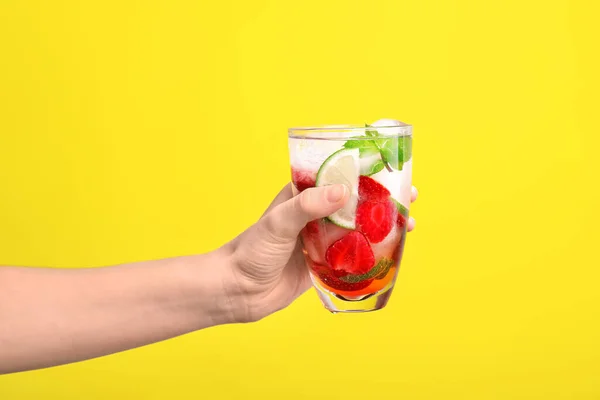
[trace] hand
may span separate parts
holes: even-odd
[[[97,268],[68,269],[52,268],[0,267],[0,374],[59,365],[101,356],[152,343],[219,324],[256,321],[286,306],[310,287],[310,279],[297,236],[308,221],[327,216],[343,206],[348,196],[343,185],[307,189],[294,198],[289,184],[278,195],[260,220],[237,238],[218,250],[203,254]],[[414,228],[414,221],[409,220],[409,229]],[[115,335],[114,326],[120,327]],[[412,200],[417,197],[414,190]]]
[[[239,311],[235,318],[239,322],[256,321],[287,306],[311,286],[311,282],[298,236],[300,232],[309,221],[328,216],[343,206],[349,197],[345,185],[336,185],[307,189],[294,198],[290,183],[278,194],[259,221],[226,246],[231,254],[231,273],[234,284],[231,297],[238,299],[234,309]],[[408,223],[408,232],[415,228],[415,220],[411,217]],[[417,191],[413,186],[411,196],[411,202],[416,201]]]

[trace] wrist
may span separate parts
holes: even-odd
[[[193,256],[190,263],[193,267],[194,292],[196,297],[199,301],[195,304],[197,314],[202,315],[209,320],[209,325],[220,325],[236,323],[249,322],[249,312],[246,300],[247,295],[236,272],[233,254],[229,247],[225,246],[205,254]]]
[[[221,313],[226,316],[226,323],[245,323],[255,321],[252,317],[252,308],[249,299],[249,289],[245,279],[240,273],[234,249],[227,244],[223,247],[218,249],[213,252],[215,259],[219,266],[219,279],[220,283],[219,287],[222,288],[219,292],[219,302],[222,306]]]
[[[166,301],[160,300],[163,307],[168,309],[169,314],[182,314],[187,321],[188,331],[194,331],[217,325],[229,324],[238,322],[238,299],[229,270],[227,252],[221,248],[211,252],[203,254],[179,257],[163,260],[166,274],[158,280],[164,280],[160,285],[165,287],[169,294]]]

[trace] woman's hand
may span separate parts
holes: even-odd
[[[310,280],[298,239],[298,235],[307,222],[329,215],[342,207],[347,199],[346,188],[342,185],[307,189],[294,198],[289,184],[280,192],[262,218],[236,239],[217,250],[205,254],[95,268],[70,269],[50,268],[0,267],[0,374],[53,366],[106,355],[163,340],[216,325],[255,321],[285,307],[310,287]],[[409,221],[408,228],[414,228],[414,221]]]
[[[287,306],[311,286],[311,282],[299,239],[299,233],[309,221],[328,216],[342,207],[349,198],[345,185],[336,185],[307,189],[297,196],[293,196],[291,184],[287,184],[276,197],[259,221],[222,249],[229,252],[232,285],[228,285],[230,293],[237,314],[234,318],[239,322],[249,322],[258,320]],[[415,228],[414,218],[409,218],[408,232]],[[411,203],[417,199],[417,189],[412,187]]]

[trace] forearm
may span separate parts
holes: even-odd
[[[45,367],[88,359],[152,343],[214,325],[234,322],[236,309],[229,292],[225,250],[220,250],[209,254],[99,268],[81,269],[56,269],[0,267],[0,373],[5,373]]]

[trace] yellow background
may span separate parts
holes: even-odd
[[[368,0],[218,1],[0,1],[0,264],[68,267],[96,266],[207,251],[225,242],[254,222],[289,176],[286,127],[305,124],[369,122],[386,116],[414,124],[414,179],[422,195],[412,211],[419,225],[409,238],[396,291],[385,311],[363,315],[330,315],[311,291],[285,311],[253,325],[217,327],[148,347],[74,365],[0,377],[0,399],[469,399],[600,399],[600,299],[598,137],[598,8],[593,1]]]

